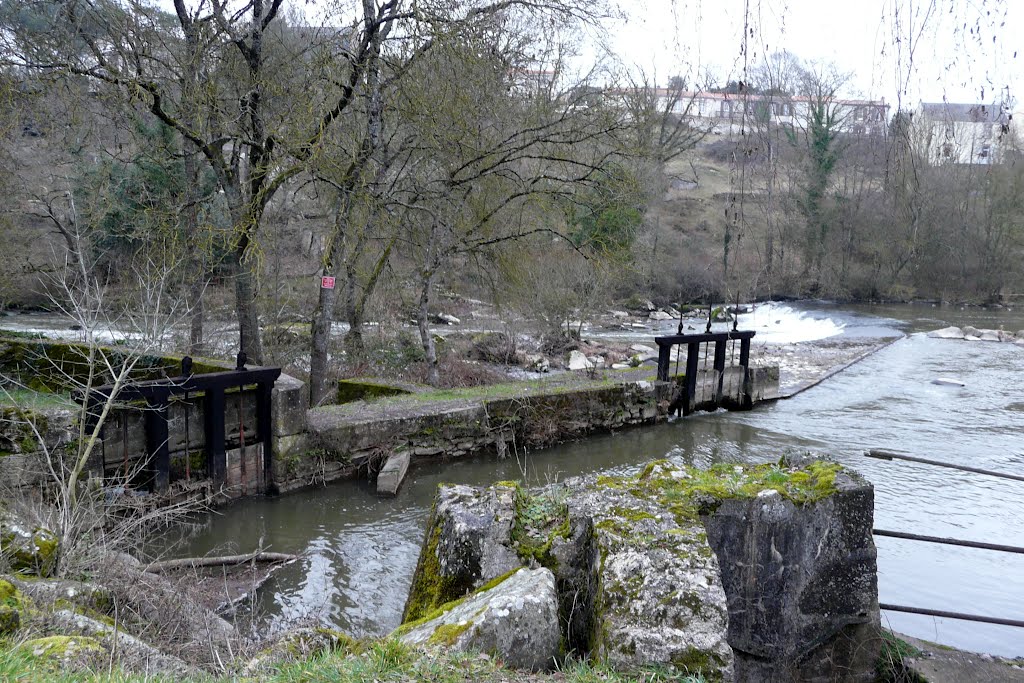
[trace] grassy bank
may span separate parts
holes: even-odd
[[[340,651],[323,653],[301,661],[278,665],[264,664],[259,673],[232,673],[189,678],[198,683],[229,683],[247,681],[265,681],[269,683],[361,682],[416,681],[435,683],[468,683],[472,681],[510,683],[517,681],[535,683],[704,683],[700,678],[658,669],[647,669],[628,674],[616,673],[604,667],[581,662],[570,662],[556,672],[531,674],[508,669],[487,656],[449,652],[423,652],[409,648],[394,640],[374,641],[358,652]],[[173,678],[125,672],[118,668],[97,666],[84,670],[70,671],[62,668],[58,657],[37,656],[30,647],[16,643],[5,643],[0,648],[0,680],[22,683],[79,683],[172,683]]]

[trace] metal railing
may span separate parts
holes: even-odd
[[[907,540],[1009,553],[1024,554],[1024,548],[1009,545],[959,539],[938,537],[875,528],[872,533],[877,536]],[[880,609],[899,612],[1024,628],[1024,620],[1004,618],[909,606],[879,603]],[[867,457],[889,461],[896,460],[946,468],[1016,481],[1024,481],[1024,477],[1018,475],[938,461],[879,450],[869,450],[863,454]]]

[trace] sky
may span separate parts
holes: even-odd
[[[602,53],[601,42],[625,68],[642,69],[662,86],[674,75],[686,76],[690,85],[701,80],[706,71],[720,84],[743,79],[745,64],[748,70],[772,52],[785,50],[802,59],[836,63],[839,72],[851,74],[844,96],[885,100],[895,107],[915,108],[920,101],[988,103],[1010,100],[1015,110],[1024,110],[1024,73],[1016,52],[1021,47],[1020,61],[1024,57],[1024,0],[605,0],[619,11],[603,22],[603,32],[590,32],[581,46],[580,70]],[[287,4],[316,22],[324,11],[342,6],[353,17],[358,3],[351,0],[285,0]],[[173,11],[173,0],[151,0],[165,10]]]
[[[1019,44],[1024,58],[1024,0],[625,0],[625,18],[605,21],[610,47],[624,63],[655,73],[663,86],[672,75],[688,75],[691,83],[696,75],[708,70],[721,81],[742,79],[745,47],[748,69],[770,53],[785,50],[803,59],[835,62],[840,72],[851,74],[846,96],[884,99],[891,103],[913,108],[919,101],[994,102],[1006,93],[1024,102],[1017,89],[1022,65],[1015,54]]]

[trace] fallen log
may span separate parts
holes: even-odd
[[[247,562],[270,563],[282,563],[289,562],[299,559],[298,555],[282,553],[257,551],[252,553],[226,556],[184,558],[152,562],[145,568],[145,572],[158,574],[170,570],[189,568],[215,567],[239,565]]]

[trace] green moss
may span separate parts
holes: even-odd
[[[427,644],[449,647],[453,646],[460,636],[474,625],[470,620],[459,624],[442,624],[438,626],[428,640]]]
[[[750,499],[769,489],[777,491],[781,496],[797,505],[804,505],[816,502],[836,492],[835,477],[842,469],[841,464],[825,461],[814,461],[803,467],[790,467],[784,462],[755,465],[717,464],[708,469],[680,468],[665,460],[660,460],[648,464],[635,479],[625,478],[622,483],[636,496],[653,500],[670,510],[681,525],[713,511],[721,501],[729,499]]]
[[[337,398],[337,403],[342,404],[357,401],[368,401],[388,397],[407,395],[414,393],[406,388],[390,384],[382,380],[368,379],[343,379],[338,381]]]
[[[416,619],[405,622],[393,632],[393,636],[399,637],[426,623],[442,616],[474,595],[493,589],[516,573],[522,568],[516,568],[486,583],[461,597],[438,606]]]
[[[611,514],[618,518],[633,522],[641,521],[647,519],[655,519],[655,516],[645,511],[633,508],[613,507],[609,510]]]
[[[24,597],[10,581],[0,579],[0,636],[10,635],[21,626],[21,615],[25,608],[25,602]]]
[[[515,516],[511,533],[514,547],[521,559],[528,563],[533,562],[553,570],[557,564],[549,552],[556,538],[568,538],[570,530],[570,523],[566,503],[557,500],[550,492],[534,496],[516,484],[515,493]]]
[[[55,534],[49,530],[40,528],[33,533],[32,542],[35,549],[35,572],[43,577],[52,576],[56,569],[58,560],[59,541]]]
[[[0,535],[0,547],[12,571],[19,574],[47,577],[52,576],[56,569],[59,558],[59,540],[53,532],[43,528],[36,529],[29,539],[7,528]]]
[[[440,537],[440,526],[434,523],[436,511],[431,515],[430,533],[426,546],[421,554],[416,570],[403,617],[403,625],[414,621],[429,620],[428,616],[442,607],[459,599],[472,589],[472,584],[443,574],[437,554]]]
[[[180,374],[182,355],[144,355],[137,358],[131,351],[114,347],[96,347],[91,350],[86,344],[38,339],[15,339],[4,333],[0,341],[0,370],[35,392],[58,394],[74,390],[90,381],[90,372],[98,364],[89,362],[90,354],[102,354],[106,361],[99,365],[117,367],[130,360],[136,363],[131,378],[139,380],[147,380]],[[193,358],[193,373],[200,374],[230,371],[234,365],[206,359]],[[110,377],[93,377],[93,384],[109,381]]]
[[[690,674],[702,676],[708,683],[723,681],[722,670],[725,664],[724,660],[717,654],[696,648],[690,647],[685,652],[672,655],[671,662],[674,668]]]
[[[98,640],[92,637],[55,635],[28,640],[17,647],[37,659],[46,660],[57,660],[62,662],[83,657],[103,654],[105,650]]]
[[[515,568],[498,577],[495,578],[487,582],[474,591],[474,594],[478,594],[495,588],[520,570],[522,568]]]

